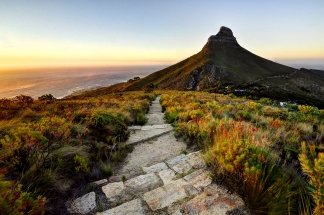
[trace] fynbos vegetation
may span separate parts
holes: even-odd
[[[199,92],[188,92],[171,91],[162,93],[162,105],[165,111],[167,121],[174,124],[177,134],[189,142],[203,149],[206,162],[213,170],[215,179],[224,184],[231,190],[241,194],[252,213],[259,214],[321,214],[323,210],[324,197],[324,111],[311,106],[289,104],[284,108],[269,99],[262,99],[256,101],[224,95]]]
[[[121,143],[127,140],[129,133],[126,126],[135,124],[142,125],[147,121],[145,114],[149,107],[150,102],[155,96],[151,93],[133,93],[113,94],[104,96],[66,100],[57,100],[51,95],[43,95],[37,101],[27,96],[18,96],[13,99],[0,99],[0,202],[1,214],[44,214],[45,202],[48,214],[53,208],[57,212],[58,208],[65,208],[59,206],[73,191],[77,192],[78,187],[92,180],[96,180],[112,174],[114,164],[122,160],[131,148]]]

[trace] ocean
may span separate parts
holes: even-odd
[[[121,66],[85,68],[66,68],[32,69],[9,71],[0,71],[0,98],[10,98],[22,94],[31,96],[35,98],[45,94],[51,94],[58,99],[77,91],[107,86],[117,83],[124,82],[137,76],[141,78],[161,69],[167,67],[163,65],[155,66]]]

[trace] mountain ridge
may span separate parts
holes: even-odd
[[[206,90],[211,92],[224,93],[232,93],[240,95],[248,95],[254,97],[267,97],[280,100],[287,100],[299,103],[305,103],[324,108],[324,89],[324,71],[317,70],[297,69],[277,63],[259,56],[247,50],[239,45],[231,29],[226,27],[222,26],[217,34],[209,37],[207,42],[199,52],[177,63],[159,71],[153,73],[141,79],[118,84],[83,94],[85,96],[95,93],[103,93],[152,89],[198,90]]]

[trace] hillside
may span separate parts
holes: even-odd
[[[100,94],[105,94],[111,92],[141,90],[150,88],[163,89],[192,90],[207,90],[211,92],[226,93],[230,93],[260,97],[268,97],[280,100],[287,100],[300,103],[305,103],[324,108],[324,72],[317,70],[297,69],[283,65],[274,62],[263,58],[252,53],[240,46],[230,29],[226,27],[222,27],[216,35],[212,35],[201,51],[194,55],[178,63],[159,71],[153,73],[143,79],[130,81],[126,83],[122,83],[82,94],[84,96],[90,96]]]

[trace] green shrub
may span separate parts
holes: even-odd
[[[291,112],[298,111],[298,105],[290,103],[287,103],[286,106],[288,110],[289,111],[293,111]]]
[[[145,115],[144,113],[140,113],[135,116],[134,124],[138,125],[142,125],[146,124],[146,123],[148,119]]]
[[[318,108],[312,106],[304,105],[298,105],[298,108],[299,112],[300,112],[304,114],[319,115],[320,113],[318,109]]]
[[[112,166],[111,163],[107,162],[102,162],[101,160],[100,165],[100,169],[102,173],[103,173],[105,177],[111,176],[113,172]]]
[[[90,121],[90,130],[93,136],[100,141],[102,141],[110,143],[120,142],[124,141],[128,138],[129,134],[129,132],[127,129],[127,125],[119,119],[119,118],[108,112],[97,111],[92,114]]]
[[[259,101],[261,104],[268,105],[273,105],[274,102],[269,98],[260,98]]]
[[[172,112],[166,111],[165,114],[165,120],[169,123],[171,124],[175,122],[178,118],[178,114],[176,112]]]
[[[89,167],[88,160],[84,157],[78,154],[74,156],[74,160],[76,167],[75,165],[75,169],[77,173],[81,172],[85,173],[89,173],[90,169]]]

